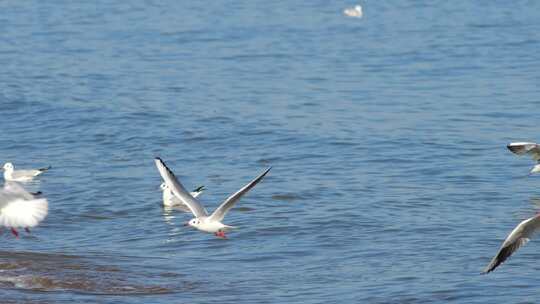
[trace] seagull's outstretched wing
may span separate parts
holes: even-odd
[[[11,181],[5,181],[3,190],[5,194],[9,195],[10,194],[14,196],[12,197],[18,198],[16,197],[21,197],[27,200],[33,199],[35,196],[26,190],[22,185],[17,182]]]
[[[537,143],[527,142],[515,142],[507,145],[507,148],[512,152],[518,155],[522,155],[529,154],[535,161],[539,161],[540,159],[540,147]]]
[[[11,184],[8,186],[4,185],[4,189],[0,190],[0,225],[2,226],[14,228],[22,227],[26,228],[35,226],[45,218],[48,212],[48,201],[44,198],[36,198],[25,190],[19,184]]]
[[[177,179],[173,173],[158,156],[155,159],[155,164],[159,171],[161,176],[167,185],[178,199],[188,206],[191,211],[195,217],[208,216],[207,212],[203,206],[193,197]]]
[[[270,171],[271,167],[270,167],[261,174],[242,188],[235,193],[229,197],[214,211],[210,217],[211,220],[222,221],[227,212],[228,212],[241,197],[262,180],[263,177]]]
[[[488,266],[483,270],[483,273],[488,273],[492,271],[501,264],[507,259],[516,251],[522,246],[526,244],[534,234],[534,233],[538,231],[540,227],[540,214],[534,217],[527,219],[523,221],[515,227],[505,240],[496,256],[492,259]]]

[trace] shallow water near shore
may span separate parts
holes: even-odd
[[[49,201],[51,213],[40,226],[16,239],[5,228],[0,237],[0,287],[3,303],[424,303],[534,303],[540,290],[537,283],[540,240],[533,240],[492,274],[478,275],[516,224],[540,210],[540,176],[526,176],[534,162],[511,154],[504,146],[511,141],[540,141],[537,116],[540,92],[540,3],[529,1],[505,2],[470,2],[363,1],[364,18],[345,18],[341,10],[355,3],[287,1],[211,2],[148,1],[132,4],[107,1],[76,3],[67,1],[2,1],[0,63],[0,162],[11,161],[18,168],[53,166],[36,181],[25,185],[32,191],[42,191]],[[152,160],[160,155],[189,190],[204,185],[207,189],[200,198],[209,211],[269,166],[274,168],[226,217],[224,222],[237,227],[225,241],[183,226],[189,214],[161,208],[160,178]]]

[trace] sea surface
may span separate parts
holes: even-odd
[[[157,303],[537,303],[540,295],[540,240],[533,240],[491,274],[479,275],[516,224],[540,211],[540,176],[526,176],[534,162],[527,157],[516,157],[504,147],[510,141],[540,141],[540,1],[362,1],[364,18],[346,18],[341,11],[358,3],[349,1],[5,1],[0,1],[0,163],[11,161],[19,168],[53,167],[36,181],[25,185],[29,190],[42,191],[50,203],[50,213],[40,226],[16,239],[5,228],[0,237],[0,303]],[[204,184],[201,200],[210,211],[270,165],[270,174],[246,195],[226,217],[224,223],[240,227],[223,240],[181,225],[191,218],[190,214],[161,208],[160,177],[152,159],[161,156],[189,190]]]

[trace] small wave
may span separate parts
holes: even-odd
[[[157,286],[148,286],[125,283],[120,281],[116,282],[108,280],[85,278],[71,278],[68,280],[50,276],[30,275],[18,275],[13,276],[0,276],[0,287],[9,287],[37,291],[53,292],[56,291],[69,291],[84,294],[97,294],[120,295],[147,294],[155,294],[172,293],[173,289]]]
[[[294,193],[283,193],[285,194],[280,194],[272,195],[272,199],[280,201],[288,201],[288,202],[297,200],[302,199],[302,196],[299,195]]]
[[[146,272],[146,270],[124,269],[120,266],[109,264],[115,260],[115,256],[89,256],[85,257],[79,256],[60,254],[17,252],[6,252],[0,251],[0,288],[12,288],[45,292],[56,292],[61,291],[82,294],[127,295],[146,295],[170,293],[178,292],[194,284],[177,280],[167,280],[172,277],[180,277],[183,275],[171,272],[161,273]]]

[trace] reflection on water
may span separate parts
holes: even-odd
[[[21,252],[16,253],[3,251],[0,254],[0,288],[12,288],[36,291],[68,291],[85,294],[129,295],[133,294],[158,294],[171,293],[193,288],[192,284],[179,280],[180,274],[168,272],[164,273],[152,273],[146,270],[134,271],[132,267],[128,270],[109,263],[119,257],[102,256],[98,257],[88,257],[70,255]],[[141,259],[132,257],[126,259]],[[102,263],[102,260],[107,260],[107,263]]]

